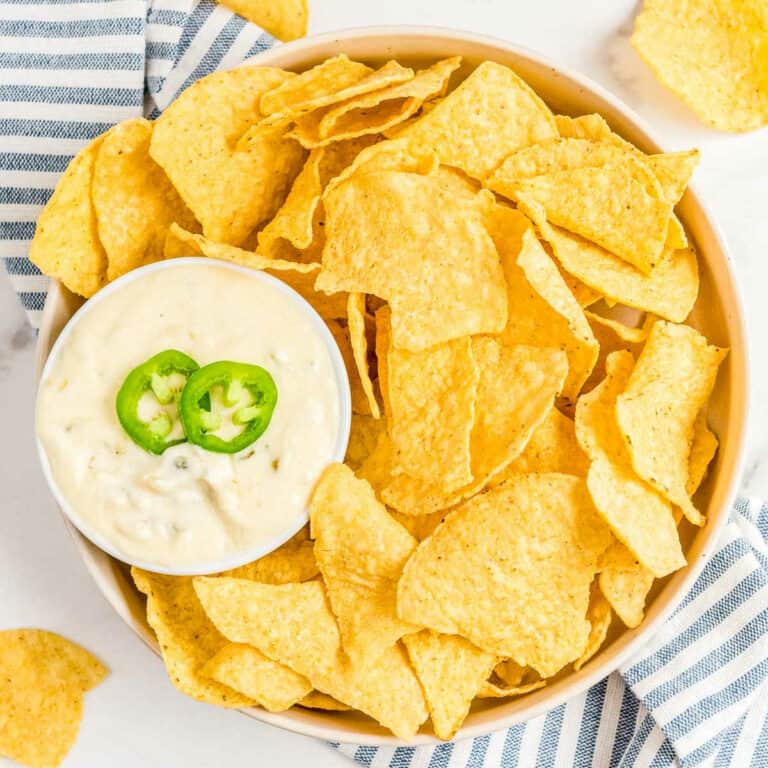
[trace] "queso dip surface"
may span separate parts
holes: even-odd
[[[117,287],[110,295],[95,300],[68,335],[40,386],[36,417],[37,432],[59,490],[82,525],[128,559],[165,568],[194,568],[196,564],[220,561],[286,536],[301,525],[309,495],[324,466],[333,460],[340,426],[339,387],[326,343],[308,315],[276,286],[249,273],[214,262],[184,262],[153,269]],[[116,394],[129,372],[151,356],[168,348],[180,349],[203,366],[218,360],[234,360],[261,366],[273,376],[279,396],[268,428],[253,444],[236,454],[215,453],[188,443],[172,446],[159,456],[147,452],[134,443],[118,422],[115,405]],[[151,416],[151,403],[142,418]]]

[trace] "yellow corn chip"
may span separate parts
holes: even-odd
[[[583,311],[568,289],[554,264],[540,244],[528,219],[518,211],[499,205],[494,208],[489,220],[490,232],[499,250],[506,280],[508,296],[508,321],[499,338],[505,344],[523,344],[547,346],[563,349],[568,357],[568,375],[560,393],[573,402],[593,367],[598,355],[598,347]]]
[[[701,410],[694,424],[694,432],[689,461],[689,471],[686,489],[690,497],[694,494],[701,484],[707,472],[708,467],[717,451],[718,445],[718,439],[708,426],[705,412]]]
[[[252,700],[269,711],[276,712],[284,711],[298,702],[311,692],[312,687],[308,680],[287,667],[269,659],[257,649],[244,644],[228,643],[200,669],[200,674],[234,690]]]
[[[348,329],[354,360],[363,391],[367,399],[370,413],[376,418],[380,417],[380,411],[370,376],[368,361],[368,350],[366,330],[365,295],[358,293],[350,293],[347,304],[347,311]]]
[[[685,565],[672,508],[655,490],[635,474],[615,417],[616,403],[631,377],[635,360],[627,350],[611,354],[606,363],[606,379],[589,393],[579,399],[576,410],[576,433],[582,447],[592,460],[586,482],[596,507],[617,538],[629,548],[642,564],[658,577],[662,577]]]
[[[343,464],[332,464],[324,472],[315,489],[310,504],[311,529],[315,540],[315,553],[333,611],[337,618],[342,645],[354,667],[361,668],[373,664],[404,635],[418,628],[398,620],[396,600],[397,581],[405,563],[417,546],[417,541],[388,514],[384,506],[377,501],[370,485],[364,480],[356,478],[351,470]]]
[[[435,631],[462,635],[482,649],[535,668],[543,676],[549,676],[581,655],[588,640],[589,624],[585,619],[592,581],[599,557],[612,540],[609,529],[602,523],[593,506],[583,480],[562,474],[519,476],[468,501],[452,512],[428,539],[421,543],[403,571],[398,590],[398,610],[403,620],[418,622]]]
[[[373,664],[361,670],[350,664],[343,651],[335,618],[328,604],[323,584],[318,581],[277,586],[260,584],[246,580],[197,577],[195,587],[206,612],[217,627],[229,640],[254,646],[270,658],[307,677],[316,689],[373,717],[400,738],[411,739],[428,714],[422,691],[403,650],[397,645],[392,646]]]
[[[696,255],[692,250],[682,250],[669,253],[649,275],[644,275],[624,261],[597,245],[548,223],[541,209],[529,201],[521,202],[521,207],[532,217],[545,240],[549,243],[557,260],[565,270],[612,301],[650,312],[666,319],[678,322],[684,321],[693,307],[699,292],[699,279]]]
[[[292,83],[284,83],[262,97],[260,105],[262,112],[278,122],[297,118],[313,110],[321,108],[398,83],[405,82],[414,76],[413,70],[402,66],[393,59],[375,71],[361,63],[352,61],[346,55],[342,54],[325,61],[297,76]]]
[[[171,576],[152,573],[133,567],[131,573],[137,588],[147,596],[147,621],[155,632],[170,680],[178,690],[197,700],[225,707],[240,707],[253,705],[251,699],[209,678],[201,673],[202,666],[226,645],[226,641],[206,615],[195,593],[191,577]]]
[[[29,259],[44,273],[61,281],[71,292],[87,297],[93,295],[106,281],[107,257],[98,236],[96,216],[90,193],[95,163],[103,138],[99,137],[84,148],[75,156],[60,179],[51,197],[37,220],[35,235],[30,246]]]
[[[83,694],[107,677],[108,669],[92,655],[70,641],[54,633],[34,629],[0,630],[0,751],[0,755],[34,768],[48,768],[59,765],[75,741],[81,720]]]
[[[331,332],[338,346],[345,364],[349,381],[353,414],[370,415],[370,406],[368,397],[362,385],[353,353],[353,349],[350,337],[350,331],[348,327],[343,327],[337,320],[326,320],[326,324]]]
[[[436,107],[398,135],[412,144],[430,148],[438,154],[441,163],[459,168],[474,178],[483,180],[506,155],[515,150],[557,136],[554,119],[549,109],[533,90],[510,69],[497,63],[487,61],[480,64],[465,81],[453,91]]]
[[[309,540],[308,529],[305,527],[281,546],[259,559],[239,567],[223,572],[218,575],[247,579],[270,584],[278,584],[307,581],[316,577],[319,572],[318,566],[314,556],[313,543]]]
[[[657,178],[644,160],[629,153],[622,152],[622,158],[597,167],[586,166],[554,171],[531,178],[516,179],[495,175],[489,185],[495,191],[516,201],[533,201],[543,208],[549,221],[600,245],[646,274],[661,261],[667,237],[668,222],[672,213],[672,204],[666,201]]]
[[[263,129],[256,125],[262,119],[257,105],[260,95],[294,76],[279,69],[246,65],[233,70],[214,73],[194,83],[175,100],[155,122],[150,147],[150,155],[163,169],[187,205],[202,225],[204,234],[211,239],[236,245],[242,244],[251,232],[274,215],[303,163],[305,152],[294,140],[286,138],[283,128]]]
[[[483,194],[457,197],[456,185],[442,176],[384,171],[376,173],[354,173],[342,182],[329,187],[324,198],[326,214],[326,243],[316,288],[326,291],[353,291],[370,293],[389,300],[392,313],[391,329],[394,346],[415,351],[468,334],[500,331],[506,322],[506,296],[497,252],[484,226],[484,211],[489,199]],[[382,143],[365,151],[378,150]]]
[[[306,0],[280,0],[276,2],[272,0],[218,0],[224,5],[243,17],[261,27],[276,38],[285,42],[306,36],[309,14]]]
[[[496,661],[495,656],[477,648],[464,638],[454,635],[443,635],[426,630],[418,633],[405,636],[403,640],[411,662],[424,690],[435,734],[440,739],[449,740],[453,738],[465,719],[475,695],[490,673]]]
[[[98,224],[98,233],[107,257],[107,280],[110,281],[135,268],[163,258],[163,247],[168,226],[174,222],[187,229],[195,229],[196,221],[160,167],[150,158],[148,153],[153,124],[149,121],[139,118],[120,123],[104,135],[95,163],[91,194]]]
[[[652,326],[649,336],[625,389],[616,401],[616,415],[635,471],[673,503],[679,506],[688,520],[697,525],[704,524],[704,518],[694,506],[686,490],[691,449],[697,415],[708,399],[714,385],[719,365],[728,351],[708,344],[707,339],[691,327],[659,321]]]
[[[304,697],[297,704],[303,707],[331,711],[350,711],[351,707],[341,703],[326,694],[316,691],[312,691]]]
[[[611,605],[596,586],[593,589],[587,614],[587,619],[590,623],[590,630],[587,645],[583,653],[573,664],[574,671],[579,671],[599,650],[605,641],[612,621],[612,614]]]
[[[616,542],[606,552],[601,560],[601,572],[599,576],[599,589],[624,624],[631,629],[640,625],[644,617],[644,608],[647,596],[655,579],[653,573],[641,565],[623,544]]]
[[[387,415],[390,434],[394,448],[393,473],[402,472],[450,491],[471,482],[470,436],[475,419],[475,405],[479,376],[478,367],[473,357],[471,337],[464,337],[433,346],[420,352],[411,352],[400,349],[390,349],[387,358],[387,384],[390,411]]]
[[[551,408],[546,416],[532,434],[522,453],[499,475],[492,481],[495,485],[515,474],[542,473],[562,473],[586,477],[589,463],[576,438],[574,422],[555,408]]]
[[[642,12],[637,16],[631,42],[662,83],[686,103],[706,123],[720,130],[740,132],[756,129],[768,123],[768,81],[765,74],[768,69],[768,8],[762,0],[646,0]]]
[[[475,409],[475,419],[470,438],[471,472],[475,479],[490,477],[502,470],[521,453],[535,431],[552,409],[555,397],[562,388],[568,369],[567,357],[563,351],[555,348],[514,345],[503,346],[491,337],[479,337],[472,340],[472,354],[479,372]]]
[[[546,685],[546,680],[539,680],[534,682],[521,685],[510,686],[504,685],[497,685],[488,681],[484,682],[477,694],[478,698],[505,698],[523,695],[539,689]]]
[[[381,419],[376,419],[369,415],[353,413],[352,418],[349,441],[345,458],[345,464],[354,470],[358,469],[374,451],[380,434],[385,430],[385,422]]]
[[[461,57],[455,57],[438,62],[432,66],[415,74],[410,80],[348,99],[325,109],[318,110],[299,118],[292,135],[304,146],[310,148],[325,145],[332,142],[364,135],[380,133],[404,121],[416,113],[426,99],[444,93],[451,75],[461,63]]]

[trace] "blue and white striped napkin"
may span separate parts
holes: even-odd
[[[768,768],[768,505],[742,500],[736,504],[717,551],[681,605],[641,655],[584,694],[531,721],[488,736],[435,747],[398,748],[334,745],[340,752],[371,768],[548,768],[711,766],[718,768]],[[155,117],[190,83],[209,72],[233,65],[275,44],[269,35],[209,0],[0,0],[0,255],[33,326],[38,325],[48,282],[26,258],[36,219],[71,157],[87,142],[120,120],[141,115]]]

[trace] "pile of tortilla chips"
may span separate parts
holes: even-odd
[[[599,115],[557,116],[513,70],[489,61],[468,72],[455,57],[418,70],[392,60],[375,69],[340,55],[300,74],[250,66],[211,75],[186,90],[156,122],[133,121],[113,129],[77,156],[41,218],[32,258],[74,290],[88,296],[107,280],[149,260],[189,255],[223,259],[268,271],[300,292],[328,323],[349,371],[354,413],[346,463],[328,467],[310,499],[310,526],[269,556],[225,574],[194,578],[133,571],[173,683],[189,696],[225,707],[356,709],[407,741],[429,719],[438,738],[453,738],[476,699],[521,696],[586,665],[612,633],[640,624],[652,583],[686,565],[677,527],[706,522],[695,495],[718,446],[707,423],[707,405],[724,353],[685,322],[698,296],[697,256],[675,211],[698,160],[696,151],[648,155],[616,135]]]
[[[101,662],[84,649],[61,636],[47,631],[32,629],[0,630],[0,755],[32,768],[53,768],[61,763],[75,742],[82,716],[84,694],[96,686],[108,675],[109,671]]]

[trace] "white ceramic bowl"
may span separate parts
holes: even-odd
[[[351,422],[351,396],[346,368],[338,347],[326,324],[309,303],[287,284],[264,272],[228,262],[199,257],[187,257],[154,263],[129,272],[106,286],[76,311],[58,336],[49,353],[40,377],[41,382],[47,379],[70,335],[89,312],[130,283],[151,273],[171,269],[191,269],[202,266],[210,268],[214,263],[220,268],[237,272],[258,283],[267,283],[304,314],[328,351],[337,388],[339,418],[338,435],[328,462],[342,462],[346,452]],[[43,443],[38,435],[37,448],[44,476],[61,510],[79,532],[106,554],[121,561],[150,571],[175,575],[192,575],[216,573],[238,567],[262,557],[280,546],[307,524],[309,519],[308,508],[304,508],[295,518],[286,520],[284,527],[277,536],[248,548],[214,559],[201,560],[182,567],[167,567],[138,559],[127,554],[87,522],[66,498],[58,484]]]
[[[720,439],[720,451],[696,500],[709,518],[705,528],[682,530],[689,566],[658,583],[650,597],[646,618],[638,629],[625,631],[617,625],[601,652],[577,673],[567,673],[544,688],[515,700],[489,700],[476,704],[456,738],[474,737],[522,722],[564,702],[614,671],[645,644],[674,608],[712,554],[735,495],[740,474],[747,410],[748,372],[741,303],[722,236],[694,190],[688,191],[677,209],[698,249],[702,288],[690,321],[714,343],[730,348],[710,403],[709,418]],[[405,62],[420,63],[455,55],[464,55],[467,69],[491,59],[514,68],[557,112],[572,114],[601,112],[614,130],[649,153],[662,151],[649,128],[622,102],[586,78],[558,66],[534,52],[497,39],[435,28],[411,27],[380,27],[349,30],[316,36],[273,48],[252,60],[256,63],[301,71],[339,52],[374,64],[393,57]],[[254,718],[293,731],[333,741],[375,745],[400,743],[368,718],[356,713],[331,713],[298,708],[282,714],[255,709],[245,711]],[[146,623],[143,603],[122,567],[73,531],[85,562],[103,593],[128,624],[157,652],[155,638]],[[39,359],[42,364],[56,336],[78,302],[55,282],[48,295],[39,342]],[[412,744],[436,743],[435,737],[425,731]]]

